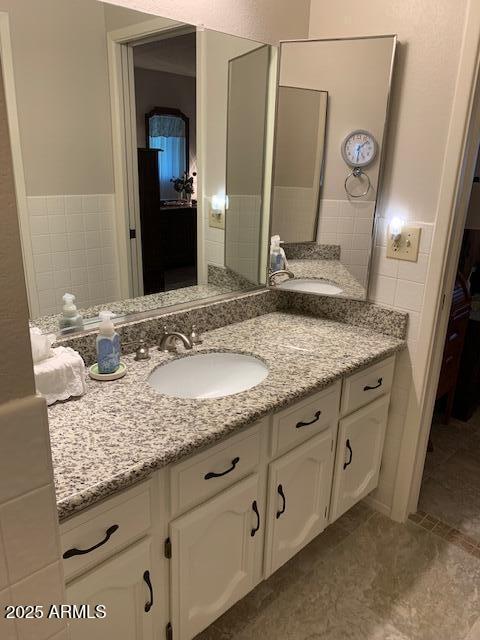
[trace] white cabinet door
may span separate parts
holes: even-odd
[[[174,640],[190,640],[251,590],[255,585],[255,558],[262,556],[256,552],[259,545],[261,550],[263,543],[264,520],[263,505],[259,503],[259,480],[256,474],[238,483],[209,501],[173,521],[169,527],[172,546],[171,573],[171,616]]]
[[[388,394],[373,402],[340,421],[339,426],[330,518],[331,523],[338,518],[377,486],[381,461],[389,407],[390,395]]]
[[[265,563],[266,578],[275,571],[307,544],[325,528],[331,491],[334,455],[334,429],[331,427],[269,465],[267,536]]]
[[[159,604],[155,601],[154,584],[151,590],[147,582],[153,583],[153,577],[151,571],[151,540],[147,539],[120,553],[67,586],[67,599],[69,603],[80,605],[85,604],[90,605],[90,613],[99,604],[105,605],[107,616],[103,619],[80,619],[70,621],[70,640],[106,640],[111,638],[117,640],[151,640],[154,636],[153,632],[154,626],[153,619],[155,608]]]

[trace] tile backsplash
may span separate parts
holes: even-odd
[[[367,274],[372,238],[375,201],[367,201],[333,200],[323,199],[320,206],[317,239],[318,244],[331,244],[340,246],[341,256],[341,261],[358,280],[363,286],[367,286]]]
[[[79,195],[31,196],[27,198],[31,239],[40,315],[52,314],[61,311],[63,293],[68,291],[75,294],[77,307],[86,307],[119,299],[118,260],[116,251],[114,217],[114,194],[86,194]]]

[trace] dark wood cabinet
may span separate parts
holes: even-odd
[[[141,236],[144,294],[150,294],[197,284],[197,207],[192,205],[165,206],[161,203],[158,170],[158,151],[150,149],[138,149],[139,188],[140,202]]]
[[[471,307],[471,300],[464,277],[459,273],[456,279],[453,294],[448,327],[444,349],[441,369],[437,392],[437,399],[447,396],[444,418],[447,424],[450,419],[452,412],[459,371]]]

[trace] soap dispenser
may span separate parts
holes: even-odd
[[[99,374],[111,374],[116,372],[120,366],[120,357],[121,353],[120,346],[120,340],[119,336],[116,332],[112,321],[113,313],[107,310],[99,312],[101,322],[99,326],[99,332],[96,340],[98,371]]]
[[[66,333],[78,329],[83,329],[83,318],[78,312],[77,308],[74,303],[75,299],[74,295],[70,293],[65,293],[63,297],[63,314],[59,321],[59,326],[62,333]]]
[[[287,262],[285,252],[281,246],[282,242],[279,235],[275,235],[271,237],[270,252],[270,271],[273,272],[286,269],[287,267]]]

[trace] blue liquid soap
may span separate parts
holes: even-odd
[[[120,365],[121,350],[120,343],[120,337],[115,331],[113,323],[111,319],[114,314],[109,311],[102,311],[99,315],[102,320],[99,329],[99,333],[96,340],[98,370],[100,374],[110,374],[116,372]]]

